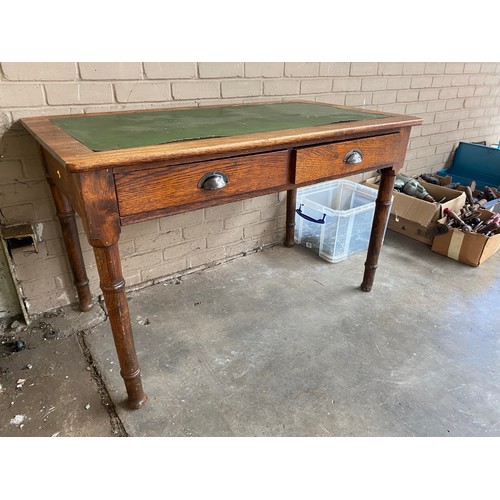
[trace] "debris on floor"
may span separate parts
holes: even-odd
[[[109,407],[104,404],[102,390],[95,381],[95,373],[87,370],[89,363],[82,351],[76,327],[83,330],[105,320],[105,315],[100,308],[86,315],[71,308],[54,311],[35,319],[27,326],[19,320],[12,321],[0,328],[0,436],[14,437],[19,436],[110,436],[125,435],[124,431],[113,421]]]

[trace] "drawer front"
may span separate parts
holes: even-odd
[[[140,170],[124,173],[115,173],[115,180],[120,216],[123,217],[185,205],[209,203],[234,196],[251,193],[288,184],[290,180],[288,155],[287,151],[274,152],[172,166]],[[204,188],[199,185],[201,180],[208,177]]]
[[[394,164],[398,158],[400,142],[400,133],[386,135],[317,146],[306,147],[297,149],[296,158],[296,170],[295,183],[308,182],[331,177],[354,174],[358,172],[376,169],[385,165]],[[358,163],[348,163],[357,160],[362,160]],[[346,157],[353,151],[350,159]]]

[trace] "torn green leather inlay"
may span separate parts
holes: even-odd
[[[115,114],[106,114],[95,116],[75,116],[51,119],[52,122],[93,151],[103,151],[155,145],[171,142],[248,134],[317,126],[344,122],[368,120],[387,117],[384,115],[361,111],[355,111],[318,104],[291,102],[269,104],[195,108]]]

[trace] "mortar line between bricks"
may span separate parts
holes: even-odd
[[[40,83],[42,94],[43,100],[43,104],[44,106],[48,106],[49,105],[48,100],[47,93],[45,85],[47,84],[43,83]]]
[[[76,77],[75,81],[78,82],[80,82],[82,79],[80,66],[79,62],[75,62],[76,68]]]
[[[112,95],[112,104],[119,104],[117,97],[117,94],[115,82],[109,82],[111,83]]]
[[[82,330],[76,334],[76,338],[87,363],[90,368],[90,372],[92,379],[96,384],[101,398],[101,403],[105,408],[108,414],[112,431],[120,437],[130,437],[117,413],[116,408],[111,398],[100,373],[96,365],[86,342],[85,336],[92,330]],[[107,315],[105,310],[100,301],[97,305],[104,310],[107,320]]]

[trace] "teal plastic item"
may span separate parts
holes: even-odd
[[[437,174],[443,176],[452,176],[452,182],[458,182],[463,185],[469,185],[471,181],[476,181],[476,188],[481,190],[488,186],[500,189],[500,149],[472,143],[460,142],[458,147],[455,152],[454,158],[451,167],[437,171]]]

